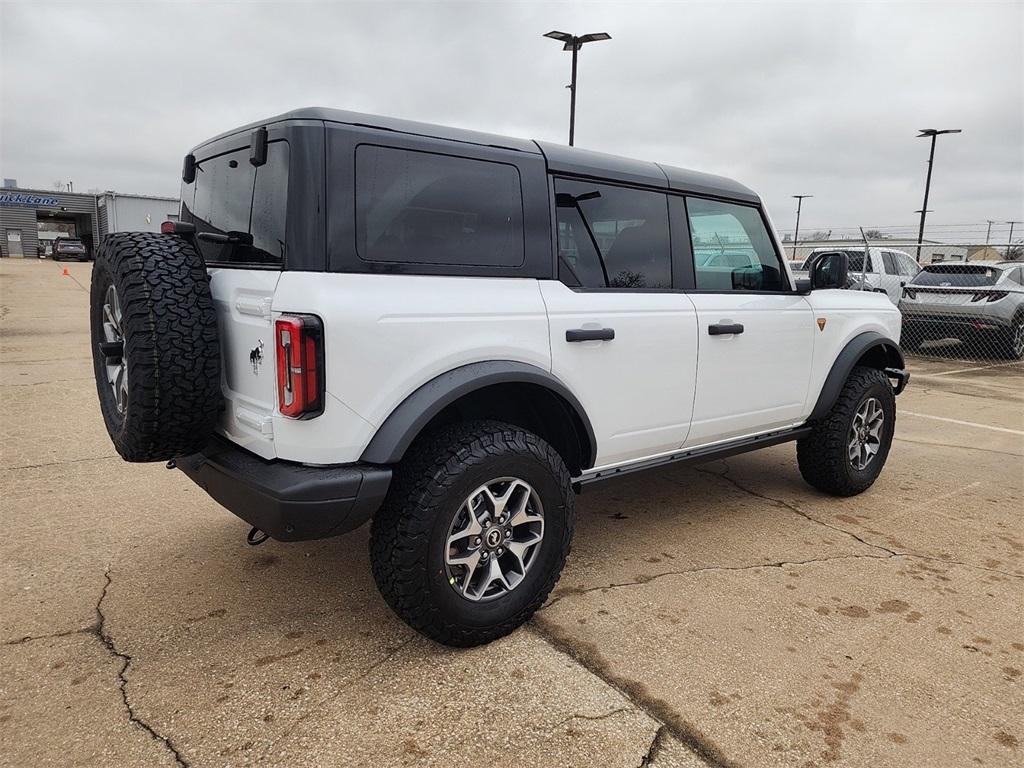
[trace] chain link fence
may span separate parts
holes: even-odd
[[[848,239],[784,244],[794,270],[802,271],[810,261],[825,252],[844,251],[850,260],[850,289],[883,292],[900,309],[903,319],[901,344],[906,354],[940,359],[989,362],[1024,361],[1024,248],[1019,244],[940,243],[926,242],[919,246],[915,240],[879,239],[867,240],[869,254],[865,260],[865,240]]]

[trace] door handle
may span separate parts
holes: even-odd
[[[709,335],[723,335],[740,334],[744,332],[744,325],[737,323],[720,323],[709,325],[708,329]]]
[[[615,339],[615,331],[611,328],[602,328],[598,329],[573,329],[567,330],[565,336],[567,342],[600,341],[606,341]]]

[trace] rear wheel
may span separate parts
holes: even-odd
[[[812,434],[797,442],[797,455],[801,474],[810,485],[824,492],[839,496],[851,496],[861,493],[872,485],[884,466],[890,448],[895,426],[895,397],[890,382],[884,373],[876,369],[858,366],[853,369],[831,411],[815,425]]]
[[[1006,358],[1013,360],[1019,360],[1024,359],[1024,313],[1021,313],[1012,321],[1011,326],[1006,330],[1003,342],[1003,353]]]
[[[471,646],[486,643],[507,634],[527,620],[543,603],[556,582],[567,556],[574,523],[574,498],[567,469],[561,457],[548,443],[530,432],[501,422],[481,421],[449,426],[414,444],[396,470],[391,492],[372,523],[371,556],[374,577],[385,601],[410,626],[434,640],[451,646]]]

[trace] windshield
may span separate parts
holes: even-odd
[[[975,287],[995,285],[1001,275],[1001,270],[996,268],[977,265],[959,264],[935,265],[926,266],[910,283],[915,285],[949,287]]]

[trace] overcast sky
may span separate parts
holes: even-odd
[[[430,3],[23,3],[0,0],[0,173],[26,187],[51,189],[55,180],[72,180],[76,191],[94,188],[176,196],[182,157],[189,147],[216,133],[299,106],[323,105],[553,141],[566,141],[570,55],[541,34],[550,30],[611,33],[613,40],[587,45],[580,54],[576,145],[734,177],[761,193],[780,231],[792,230],[796,193],[807,194],[800,230],[913,224],[923,194],[928,142],[914,137],[919,128],[962,128],[964,134],[940,137],[929,208],[936,233],[984,236],[986,219],[1024,219],[1024,3],[882,4],[781,3],[539,4]]]

